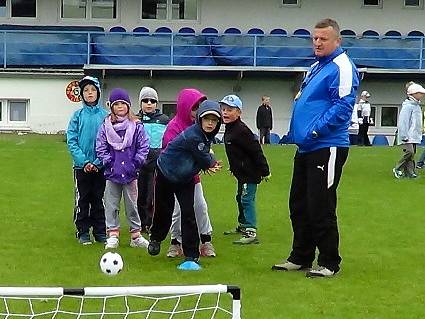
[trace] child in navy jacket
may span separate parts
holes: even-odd
[[[151,230],[150,243],[147,251],[152,255],[157,255],[160,251],[160,244],[166,237],[170,228],[175,201],[174,194],[180,204],[182,217],[181,223],[183,252],[186,258],[178,268],[184,270],[199,270],[199,238],[194,209],[194,176],[202,170],[214,173],[221,168],[221,163],[215,160],[210,151],[211,144],[220,128],[221,120],[220,108],[217,102],[207,100],[202,102],[198,110],[196,123],[185,130],[169,143],[167,147],[160,155],[157,162],[158,168],[155,189],[155,210]]]

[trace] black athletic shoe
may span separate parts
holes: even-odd
[[[158,255],[160,252],[160,247],[161,243],[157,241],[153,240],[152,239],[149,243],[148,248],[148,253],[153,256]]]

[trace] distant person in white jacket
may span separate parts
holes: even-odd
[[[358,145],[371,146],[371,144],[368,135],[368,131],[370,124],[372,124],[370,116],[371,114],[371,106],[368,100],[371,95],[368,91],[362,91],[358,104],[360,121],[359,122],[358,141]]]
[[[403,156],[393,169],[394,176],[397,178],[405,177],[410,178],[416,178],[414,156],[416,152],[416,146],[421,143],[422,136],[423,122],[420,100],[425,96],[425,88],[418,84],[413,82],[406,83],[407,93],[407,99],[403,101],[401,110],[399,115],[397,143],[402,146]]]

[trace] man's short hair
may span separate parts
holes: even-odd
[[[332,27],[336,32],[339,37],[340,33],[340,28],[338,24],[335,20],[328,18],[324,19],[323,19],[316,23],[315,27],[314,28],[322,29],[323,28]]]

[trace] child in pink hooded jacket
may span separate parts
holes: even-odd
[[[207,99],[205,95],[196,89],[191,88],[181,89],[177,97],[176,115],[168,124],[163,136],[162,145],[165,150],[169,142],[184,130],[195,122],[196,116],[196,112],[201,102]],[[208,213],[208,208],[205,200],[199,175],[195,176],[194,208],[201,242],[200,249],[200,255],[206,257],[215,257],[216,255],[214,248],[211,242],[211,238],[212,228]],[[183,255],[181,244],[181,215],[180,208],[176,200],[176,205],[173,213],[171,229],[171,243],[166,256],[173,258]]]

